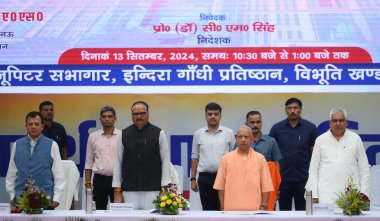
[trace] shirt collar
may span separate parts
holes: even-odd
[[[252,148],[249,148],[248,157],[251,155],[255,152],[258,152]],[[237,146],[235,150],[232,151],[235,151],[235,154],[238,155],[238,148]]]
[[[265,141],[267,140],[267,137],[263,134],[261,132],[260,139],[259,137],[258,141],[262,141],[260,140]]]
[[[265,141],[266,139],[262,133],[263,132],[260,132],[260,136],[258,140],[253,142],[253,143],[257,143],[262,140]]]
[[[117,128],[113,127],[112,135],[116,135],[115,129]],[[102,135],[106,134],[105,133],[103,129],[102,130],[101,136]]]
[[[300,116],[300,118],[296,126],[297,128],[298,126],[303,124],[303,120]],[[290,124],[288,119],[285,119],[285,125],[290,127]]]
[[[29,142],[31,141],[36,142],[39,140],[42,134],[42,132],[39,137],[36,139],[31,138],[29,134],[27,134]]]
[[[215,134],[221,131],[223,131],[223,127],[219,125],[218,129],[216,130]],[[203,129],[205,129],[205,132],[210,132],[211,134],[211,132],[207,126]]]
[[[53,120],[50,127],[46,124],[44,124],[44,128],[50,128],[48,129],[55,127],[55,123]]]
[[[142,130],[146,128],[150,125],[150,124],[149,120],[142,128],[140,128],[134,124],[132,125],[136,128],[134,129],[141,130]]]
[[[343,138],[347,133],[347,128],[346,128],[342,136],[340,137]],[[328,130],[331,136],[335,138],[333,134],[332,133],[331,128]]]

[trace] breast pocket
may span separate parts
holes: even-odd
[[[355,160],[356,162],[357,148],[354,146],[350,145],[346,145],[342,147],[341,155],[342,159],[349,164],[354,163]]]
[[[339,150],[338,152],[337,148],[331,146],[321,145],[320,148],[321,161],[328,162],[333,162],[337,160],[339,156]]]

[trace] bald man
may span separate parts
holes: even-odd
[[[238,145],[237,149],[228,153],[222,158],[214,185],[214,189],[218,190],[221,210],[228,211],[246,211],[267,210],[268,204],[269,192],[273,191],[273,186],[267,162],[262,154],[255,152],[251,147],[253,140],[253,136],[252,129],[247,126],[243,126],[237,131],[236,141]]]

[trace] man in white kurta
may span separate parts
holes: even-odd
[[[349,178],[352,177],[360,192],[368,196],[370,191],[370,167],[361,138],[355,133],[347,129],[346,111],[343,109],[334,108],[330,113],[330,130],[319,136],[316,140],[309,169],[309,177],[305,189],[312,190],[313,198],[314,203],[333,204],[337,197],[337,193],[345,191]]]

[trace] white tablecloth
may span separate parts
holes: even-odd
[[[68,211],[44,211],[44,214],[38,215],[39,221],[63,221],[76,218],[84,218],[90,221],[94,221],[97,219],[101,221],[140,221],[154,218],[161,221],[166,221],[173,220],[180,221],[213,220],[233,221],[240,220],[271,221],[275,221],[279,220],[284,221],[302,221],[306,220],[311,221],[334,221],[338,220],[345,221],[380,221],[380,212],[374,211],[369,211],[365,212],[365,215],[359,216],[353,216],[351,217],[340,214],[323,214],[308,216],[306,216],[304,211],[294,211],[290,212],[275,211],[268,214],[255,214],[258,212],[244,212],[240,213],[236,212],[224,213],[216,211],[181,211],[179,215],[173,216],[148,213],[148,211],[133,211],[129,213],[112,213],[108,211],[96,211],[92,214],[85,214],[85,210],[72,210]],[[2,212],[0,215],[0,220],[29,221],[37,215],[15,214],[11,214]]]

